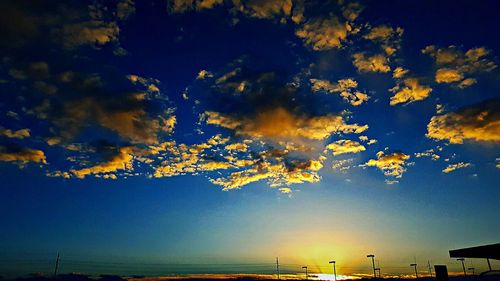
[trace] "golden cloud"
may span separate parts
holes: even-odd
[[[429,157],[433,160],[437,160],[440,159],[440,156],[435,153],[434,150],[435,149],[429,149],[423,152],[419,152],[415,153],[415,157],[418,158],[425,157]]]
[[[477,141],[500,142],[500,100],[492,100],[466,107],[456,112],[452,112],[441,115],[433,116],[427,126],[427,137],[439,140],[447,140],[453,144],[461,144],[466,140]]]
[[[296,23],[300,22],[303,17],[303,0],[295,0],[294,3],[290,0],[232,0],[231,3],[233,6],[231,11],[236,11],[251,17],[262,19],[272,19],[278,17],[282,17],[282,20],[286,20],[286,18],[292,17],[292,20]],[[223,4],[225,0],[174,0],[169,2],[169,11],[172,13],[183,13],[192,10],[201,10],[214,8],[218,5]]]
[[[391,69],[385,56],[381,54],[378,54],[371,56],[366,57],[364,53],[355,53],[353,56],[353,63],[359,72],[383,72],[381,73],[389,72]]]
[[[82,22],[71,24],[65,24],[60,31],[64,46],[71,49],[84,45],[102,46],[108,43],[118,41],[118,37],[120,30],[116,22],[106,22],[98,20],[94,20],[92,21]]]
[[[225,148],[227,150],[233,151],[246,152],[248,149],[248,145],[245,143],[231,143],[233,144],[226,145]]]
[[[476,79],[465,76],[481,72],[489,72],[496,68],[497,66],[494,62],[486,57],[490,53],[487,49],[483,47],[472,48],[465,52],[453,45],[446,48],[437,48],[436,46],[430,45],[423,49],[422,53],[427,54],[434,58],[436,63],[440,68],[436,71],[435,80],[439,83],[453,83],[460,88],[464,88],[475,84]]]
[[[0,161],[21,163],[24,164],[30,162],[40,163],[43,164],[47,164],[46,157],[43,151],[41,150],[27,148],[15,149],[10,149],[7,147],[0,145]]]
[[[264,19],[269,19],[278,16],[282,15],[288,17],[292,15],[292,9],[293,5],[292,0],[248,0],[250,1],[233,0],[233,4],[237,10],[246,14],[252,17]],[[301,2],[300,0],[295,2]]]
[[[379,151],[376,155],[378,159],[371,159],[362,166],[367,166],[376,167],[383,171],[385,176],[392,176],[397,178],[401,178],[403,173],[406,171],[406,162],[410,157],[410,156],[401,152],[396,152],[389,154],[385,155],[383,151]]]
[[[213,8],[217,5],[223,3],[223,0],[174,0],[168,2],[169,6],[169,11],[173,13],[182,13],[191,10],[195,9],[198,10],[209,9]]]
[[[398,67],[394,69],[393,74],[393,78],[401,78],[406,75],[409,71],[408,70],[401,67]]]
[[[175,116],[171,115],[166,117],[160,116],[156,118],[151,118],[147,112],[142,108],[138,106],[134,108],[124,108],[121,110],[117,108],[112,110],[108,109],[106,105],[94,98],[89,97],[73,102],[67,102],[64,107],[64,114],[61,118],[57,118],[54,123],[65,130],[70,130],[62,132],[63,138],[67,139],[72,137],[77,129],[87,120],[91,118],[95,118],[98,124],[115,132],[124,138],[136,143],[154,144],[158,142],[158,133],[161,132],[171,133],[176,122]],[[131,100],[130,103],[136,103],[139,105],[141,101],[135,101]],[[131,95],[130,100],[135,98]]]
[[[312,85],[311,89],[315,92],[321,91],[325,91],[329,93],[338,93],[343,99],[349,103],[354,106],[358,106],[370,99],[367,94],[355,90],[359,84],[356,81],[350,78],[338,80],[337,84],[332,83],[327,80],[313,79],[309,79]]]
[[[238,118],[225,115],[215,112],[205,112],[206,123],[222,127],[233,130],[240,135],[245,135],[260,138],[282,139],[291,138],[302,138],[314,140],[323,140],[335,133],[360,133],[368,129],[368,125],[346,124],[341,116],[335,115],[316,116],[310,117],[297,115],[281,107],[278,107],[260,112],[253,118]]]
[[[326,146],[326,149],[334,151],[333,152],[334,156],[347,153],[357,153],[363,151],[367,150],[366,149],[363,145],[358,142],[350,140],[338,140],[337,142],[331,143]]]
[[[341,47],[349,34],[354,32],[354,31],[350,24],[346,22],[341,22],[338,17],[333,16],[327,19],[318,18],[307,21],[301,28],[296,31],[296,35],[304,40],[305,43],[310,46],[316,51],[327,50]]]
[[[154,177],[169,177],[187,173],[195,173],[201,171],[208,171],[220,169],[227,169],[233,166],[232,164],[219,161],[204,161],[203,156],[204,151],[213,147],[227,143],[230,138],[224,138],[219,135],[215,135],[201,144],[194,144],[189,146],[184,144],[177,144],[174,142],[169,142],[164,145],[158,146],[151,146],[150,149],[156,154],[161,154],[162,159],[165,158],[165,160],[155,167]],[[162,154],[163,150],[169,153],[167,154]]]
[[[471,164],[469,163],[459,162],[455,164],[449,164],[446,168],[441,171],[444,173],[449,173],[458,169],[466,168],[467,167],[471,166]]]
[[[436,71],[435,78],[436,82],[441,83],[451,83],[461,81],[463,78],[463,74],[458,71],[459,70],[446,68],[441,68]]]
[[[364,35],[363,38],[368,39],[366,40],[382,41],[386,41],[391,38],[391,37],[396,35],[401,36],[403,32],[403,29],[399,28],[395,29],[389,26],[385,25],[381,25],[376,27],[371,28],[369,33]]]
[[[199,165],[199,169],[203,171],[211,171],[216,170],[234,168],[232,167],[234,166],[227,162],[215,161],[212,161],[208,162],[202,163]]]
[[[284,194],[290,194],[292,193],[292,189],[288,187],[281,187],[283,188],[279,188],[279,191]]]
[[[405,86],[403,88],[399,85],[391,89],[390,91],[395,93],[395,95],[391,97],[390,101],[390,105],[396,105],[402,103],[409,103],[426,99],[430,94],[432,92],[432,88],[428,87],[429,86],[420,85],[418,79],[414,78],[408,78],[403,81]]]
[[[24,139],[25,138],[30,137],[30,130],[28,129],[22,129],[14,131],[0,127],[0,136],[4,136],[8,138]]]
[[[317,173],[323,166],[320,160],[307,160],[305,161],[297,161],[293,162],[293,166],[289,167],[283,162],[272,163],[267,161],[258,162],[257,164],[246,170],[231,173],[228,177],[223,178],[223,177],[211,180],[212,183],[222,186],[224,190],[228,190],[237,189],[245,185],[262,180],[268,179],[271,187],[280,186],[287,186],[293,184],[298,184],[306,182],[317,182],[321,179]]]
[[[70,173],[77,177],[82,179],[89,175],[102,174],[113,173],[121,170],[125,171],[129,171],[133,170],[133,161],[134,157],[132,153],[133,153],[134,149],[133,147],[123,147],[118,150],[116,155],[112,156],[108,161],[100,163],[94,166],[89,167],[80,169],[71,169]]]
[[[197,79],[204,79],[213,77],[213,73],[210,72],[206,70],[203,70],[199,71],[199,72],[196,78]]]

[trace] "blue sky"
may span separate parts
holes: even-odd
[[[406,265],[416,258],[424,271],[427,261],[450,264],[451,271],[460,269],[447,255],[449,249],[498,242],[499,226],[492,223],[500,214],[498,182],[500,129],[498,55],[500,30],[495,20],[496,2],[448,1],[359,1],[240,1],[207,0],[139,1],[127,0],[101,2],[57,1],[47,5],[10,1],[0,4],[7,15],[2,21],[0,80],[0,167],[3,183],[0,189],[0,211],[5,214],[0,235],[0,272],[8,274],[46,269],[28,265],[9,268],[12,261],[23,259],[50,259],[59,251],[71,260],[142,261],[148,263],[269,263],[280,255],[293,273],[296,264],[309,264],[315,272],[325,271],[323,263],[335,257],[343,274],[370,273],[365,254],[374,252],[388,275],[412,272]],[[187,273],[224,272],[227,268],[216,266],[207,271],[202,267]],[[90,269],[66,264],[68,271],[83,271]],[[121,271],[111,266],[101,269],[106,272]],[[235,272],[246,272],[248,268],[236,266]],[[478,269],[486,266],[479,260]]]

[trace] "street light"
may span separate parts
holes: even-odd
[[[371,254],[370,254],[366,256],[368,257],[366,258],[370,258],[372,259],[372,263],[374,278],[376,278],[376,271],[375,267],[374,260],[375,255]]]
[[[336,272],[336,264],[335,266],[336,262],[334,261],[329,261],[330,264],[333,264],[334,280],[335,281],[337,281]]]
[[[308,280],[308,267],[306,266],[301,267],[306,270],[305,271],[306,280]]]
[[[414,267],[416,279],[418,279],[417,264],[416,263],[413,263],[409,265],[413,267]]]
[[[465,279],[467,276],[466,271],[464,263],[465,259],[463,258],[459,258],[456,260],[461,261],[463,269]]]

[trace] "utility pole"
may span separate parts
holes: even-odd
[[[337,281],[336,270],[336,263],[335,261],[331,261],[328,263],[333,264],[333,265],[334,281]]]
[[[276,263],[277,277],[279,281],[280,279],[280,275],[279,264],[279,260],[277,256],[276,259]]]
[[[433,278],[432,270],[431,265],[429,259],[428,261],[428,267],[429,273],[431,278]]]
[[[456,260],[461,261],[464,275],[465,278],[467,278],[466,270],[465,267],[464,263],[465,259],[463,258],[459,258]]]
[[[307,281],[308,279],[308,267],[307,266],[303,266],[302,269],[305,269],[305,275]]]
[[[376,272],[374,260],[375,255],[371,254],[370,254],[366,256],[368,257],[366,258],[370,258],[372,259],[372,263],[374,278],[378,277],[376,276]]]
[[[54,279],[56,279],[58,270],[59,264],[60,255],[58,251],[57,257],[55,263],[54,275]]]
[[[412,264],[409,265],[413,267],[414,267],[414,268],[416,279],[418,279],[417,264],[416,263],[412,263]]]

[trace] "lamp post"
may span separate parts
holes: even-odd
[[[301,267],[306,270],[305,271],[306,280],[308,280],[308,267],[306,266]]]
[[[463,258],[459,258],[456,260],[461,261],[464,275],[465,278],[467,278],[466,270],[465,267],[464,263],[465,259]]]
[[[371,254],[370,254],[366,256],[368,257],[366,258],[370,258],[372,259],[372,263],[374,278],[376,278],[376,271],[375,267],[374,260],[375,255]]]
[[[333,264],[334,280],[335,281],[337,281],[336,272],[336,262],[334,261],[329,261],[330,264]]]
[[[413,263],[409,265],[413,267],[414,267],[416,279],[418,279],[417,264],[416,263]]]

